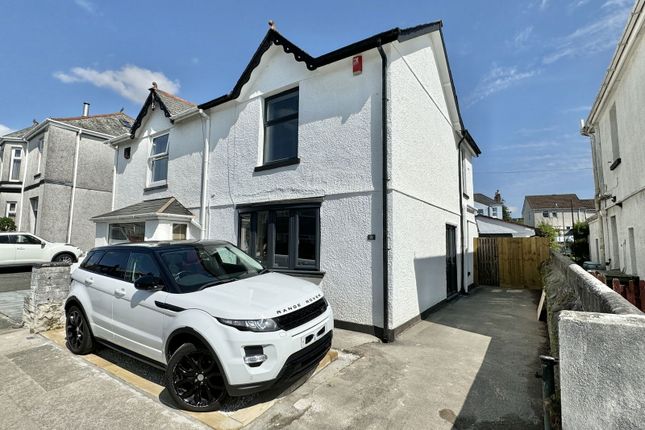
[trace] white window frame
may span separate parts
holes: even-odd
[[[5,217],[11,217],[15,218],[17,214],[17,202],[15,201],[7,201],[6,204],[5,213]],[[13,211],[9,210],[11,205],[15,205]]]
[[[168,181],[169,148],[170,142],[169,135],[169,131],[164,131],[151,136],[150,137],[150,147],[148,159],[147,187],[150,188],[154,187],[167,185]],[[166,179],[158,181],[153,181],[153,164],[155,161],[164,159],[168,160],[166,166]],[[152,152],[154,147],[154,140],[161,137],[167,135],[168,137],[166,146],[166,150],[164,153],[154,154],[154,156]]]
[[[13,175],[14,167],[14,161],[19,158],[20,162],[20,169],[22,169],[22,162],[24,158],[24,149],[20,146],[10,146],[10,155],[9,176],[8,178],[10,182],[20,182],[21,180],[20,176],[20,172],[18,172],[18,179],[12,179]],[[15,149],[20,150],[20,157],[15,157]]]
[[[44,146],[44,138],[41,137],[38,142],[37,146],[36,147],[38,159],[37,164],[37,170],[36,175],[42,174],[41,173],[41,163],[43,154]]]

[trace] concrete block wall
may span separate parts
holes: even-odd
[[[30,333],[37,333],[54,329],[64,327],[65,316],[63,306],[69,292],[70,282],[70,266],[62,263],[47,263],[38,266],[34,266],[32,270],[31,287],[30,293],[25,299],[23,313],[24,326],[30,329]]]
[[[563,311],[560,315],[559,327],[560,349],[560,376],[562,429],[642,429],[645,422],[645,362],[645,315],[620,315],[590,312]]]

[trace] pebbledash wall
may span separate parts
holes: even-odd
[[[208,186],[207,237],[238,242],[238,208],[246,205],[320,198],[320,268],[325,276],[311,279],[321,285],[334,309],[336,319],[366,328],[383,327],[382,254],[382,218],[381,59],[376,48],[363,52],[363,73],[352,76],[352,57],[343,59],[312,71],[278,46],[270,46],[237,99],[207,110],[211,123]],[[393,42],[383,46],[388,57],[390,151],[388,158],[391,174],[388,190],[391,225],[390,279],[392,315],[389,328],[393,330],[446,298],[446,223],[457,227],[457,244],[461,244],[458,141],[448,118],[453,118],[443,90],[450,78],[446,72],[438,69],[437,62],[444,61],[442,41],[438,31],[403,42]],[[196,115],[173,124],[158,109],[148,113],[135,139],[119,143],[116,159],[114,210],[148,199],[173,196],[199,218],[202,157],[205,123]],[[264,171],[253,171],[262,164],[263,128],[263,106],[265,98],[297,86],[299,90],[298,164]],[[146,191],[147,160],[153,137],[169,131],[168,185],[166,189]],[[472,244],[476,231],[474,215],[466,210],[467,202],[463,205],[469,233],[465,241],[467,254],[465,288],[472,283]],[[472,191],[471,153],[465,150],[464,169],[469,172],[467,186]],[[97,224],[97,245],[106,243],[106,225]],[[131,159],[124,159],[125,147],[131,147]],[[192,226],[190,236],[199,237],[198,227]],[[370,234],[376,234],[376,240],[367,240]],[[438,102],[440,113],[430,97]]]

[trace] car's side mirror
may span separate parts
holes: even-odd
[[[46,246],[45,242],[41,242],[40,244],[42,249],[43,248]]]
[[[134,283],[135,288],[139,290],[154,291],[161,289],[163,287],[161,279],[155,276],[151,275],[144,275],[136,280]]]

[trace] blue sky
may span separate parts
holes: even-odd
[[[198,104],[230,91],[267,29],[267,20],[275,20],[279,31],[312,55],[318,55],[389,28],[410,26],[443,19],[448,53],[466,127],[470,130],[484,152],[475,165],[475,190],[492,196],[497,188],[518,217],[524,195],[574,192],[585,198],[594,197],[589,142],[578,134],[580,119],[587,116],[634,1],[626,0],[369,1],[245,1],[225,2],[188,0],[184,1],[12,0],[3,2],[0,17],[0,133],[28,126],[33,118],[75,116],[81,113],[83,100],[91,103],[92,113],[114,112],[122,108],[135,117],[153,79],[162,87]]]

